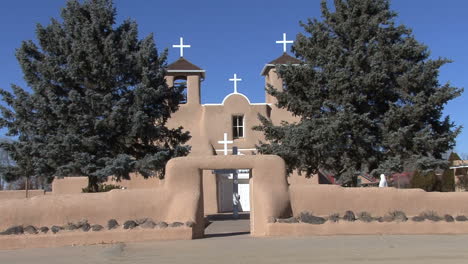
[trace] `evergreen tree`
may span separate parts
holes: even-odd
[[[455,191],[455,182],[454,173],[453,169],[445,169],[442,175],[441,190],[443,192],[451,192]]]
[[[17,86],[12,86],[13,94],[5,90],[0,91],[6,106],[1,106],[0,126],[8,128],[8,135],[19,137],[16,142],[2,144],[17,164],[13,167],[7,167],[5,175],[11,180],[24,176],[40,176],[44,177],[85,175],[90,177],[90,186],[96,188],[98,182],[111,174],[119,178],[128,177],[129,172],[137,171],[146,176],[163,176],[165,163],[173,157],[187,155],[191,147],[183,145],[191,136],[181,128],[169,129],[166,125],[167,120],[178,108],[183,88],[168,87],[164,79],[166,71],[166,51],[158,55],[152,34],[139,41],[136,21],[128,20],[116,26],[116,11],[111,0],[70,0],[62,10],[60,21],[53,18],[48,26],[37,25],[37,42],[24,41],[16,54],[31,92]]]
[[[434,187],[436,189],[437,177],[434,171],[431,171],[424,173],[418,170],[416,171],[415,171],[412,178],[411,179],[411,188],[419,188],[429,192],[430,191],[434,191]]]
[[[334,0],[335,11],[329,10],[326,1],[322,1],[321,8],[323,20],[311,19],[302,24],[306,34],[298,34],[292,49],[296,56],[305,62],[301,65],[277,65],[277,71],[284,82],[286,88],[283,92],[267,86],[267,91],[278,99],[278,106],[288,110],[300,119],[297,123],[283,123],[277,127],[264,117],[260,117],[261,125],[255,128],[264,132],[267,142],[261,142],[258,147],[260,152],[278,154],[286,160],[290,172],[295,169],[309,176],[321,169],[333,172],[341,183],[352,182],[356,175],[369,172],[373,174],[401,172],[407,167],[416,167],[424,170],[446,165],[446,161],[442,159],[442,154],[454,146],[455,138],[460,131],[449,118],[442,116],[443,107],[450,100],[460,95],[462,89],[438,83],[439,68],[450,61],[446,59],[429,60],[429,49],[417,41],[407,27],[395,24],[396,13],[390,10],[388,0]]]

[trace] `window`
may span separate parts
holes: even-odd
[[[184,77],[178,77],[174,82],[174,88],[179,89],[183,89],[182,92],[183,97],[180,101],[179,103],[182,104],[186,104],[187,102],[187,87],[186,83],[187,83]]]
[[[243,115],[234,115],[232,119],[233,129],[233,137],[234,139],[239,138],[243,138],[244,136],[244,119]]]

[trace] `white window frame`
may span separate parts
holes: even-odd
[[[236,114],[232,116],[232,123],[233,135],[233,139],[240,139],[245,138],[245,116],[241,114]],[[239,125],[239,117],[241,117],[242,123],[242,125]],[[238,135],[237,134],[237,138],[234,133],[234,130],[236,130]],[[239,132],[242,131],[242,136],[239,136]],[[242,130],[239,130],[239,128],[242,128]]]

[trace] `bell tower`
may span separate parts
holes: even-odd
[[[281,56],[270,62],[266,64],[262,70],[261,75],[265,77],[265,83],[266,87],[272,85],[277,91],[283,91],[284,89],[283,80],[276,71],[275,65],[298,65],[303,63],[302,61],[287,54],[288,53],[283,53]],[[269,104],[276,104],[277,102],[276,98],[271,95],[265,91],[265,102]]]
[[[270,86],[274,87],[277,91],[283,91],[284,89],[283,81],[280,77],[276,70],[275,65],[298,65],[302,63],[302,61],[291,56],[287,54],[287,44],[293,44],[294,40],[287,40],[286,33],[283,33],[283,39],[275,42],[283,45],[283,54],[279,57],[272,61],[266,64],[262,70],[261,75],[265,77],[265,83],[266,87]],[[265,91],[266,103],[273,105],[277,103],[276,98],[272,96]]]
[[[184,101],[180,104],[195,105],[201,105],[201,98],[200,83],[204,80],[205,76],[205,70],[204,70],[190,62],[184,58],[184,48],[189,48],[192,46],[183,44],[183,39],[181,36],[180,40],[180,44],[172,46],[180,49],[180,57],[177,61],[167,66],[166,82],[170,88],[179,83],[185,83],[186,87],[186,91],[184,93],[186,97]]]

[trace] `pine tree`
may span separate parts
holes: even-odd
[[[330,10],[324,0],[321,5],[322,21],[311,19],[302,24],[306,34],[298,34],[292,49],[296,56],[305,62],[301,65],[277,65],[277,71],[284,82],[286,89],[281,92],[269,86],[265,89],[278,99],[278,106],[286,109],[301,120],[295,123],[284,123],[276,127],[266,117],[260,117],[261,126],[254,128],[264,132],[267,142],[261,142],[258,147],[260,152],[278,154],[286,160],[290,172],[295,169],[309,176],[321,169],[333,172],[341,183],[352,182],[356,175],[369,172],[373,174],[401,172],[407,167],[416,167],[424,170],[446,165],[446,161],[442,159],[442,154],[454,146],[455,138],[461,130],[450,119],[442,116],[443,107],[450,100],[460,95],[463,90],[446,84],[442,85],[438,82],[439,68],[450,61],[446,59],[429,60],[429,49],[417,41],[407,27],[395,23],[396,13],[390,10],[388,0],[335,0],[335,11]]]
[[[98,182],[110,175],[127,178],[130,172],[137,171],[146,176],[163,176],[165,163],[172,157],[187,155],[191,147],[183,145],[191,136],[181,128],[169,129],[166,125],[167,120],[178,108],[183,88],[168,87],[165,81],[167,50],[159,55],[152,35],[138,40],[137,22],[128,19],[116,26],[116,10],[111,0],[70,0],[62,10],[61,21],[53,18],[48,26],[37,25],[37,42],[24,41],[16,54],[31,92],[17,86],[12,86],[13,94],[3,89],[0,93],[7,106],[1,106],[0,126],[8,128],[8,135],[19,137],[15,143],[1,145],[9,152],[16,163],[16,167],[8,167],[5,174],[11,181],[23,175],[45,177],[87,175],[90,179],[90,186],[95,188]]]

